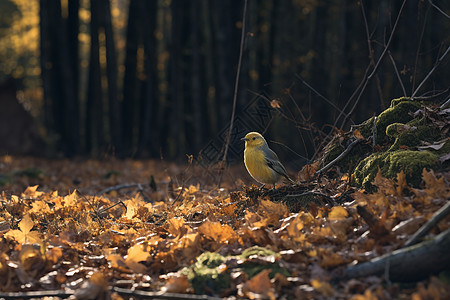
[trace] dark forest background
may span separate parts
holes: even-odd
[[[244,0],[170,0],[149,1],[72,0],[66,1],[40,0],[38,5],[39,21],[38,81],[42,100],[33,102],[46,146],[46,153],[69,156],[110,154],[119,157],[163,157],[167,159],[183,158],[187,154],[205,153],[209,160],[220,157],[232,113],[233,95],[240,47]],[[345,129],[378,113],[389,105],[391,99],[403,96],[411,96],[442,55],[442,60],[415,96],[439,96],[431,100],[440,101],[449,95],[450,78],[449,57],[443,55],[450,44],[450,2],[411,0],[407,1],[293,0],[285,1],[249,0],[245,20],[245,40],[230,157],[238,157],[244,146],[237,140],[247,132],[257,130],[263,132],[273,147],[284,160],[301,162],[312,157],[320,144],[332,130]],[[362,93],[358,86],[372,72],[387,46],[387,50]],[[1,0],[2,7],[15,2]]]

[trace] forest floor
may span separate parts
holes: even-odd
[[[450,269],[431,274],[417,274],[406,280],[400,276],[391,276],[388,267],[380,274],[352,278],[345,275],[348,266],[365,262],[398,249],[447,202],[450,196],[450,174],[423,170],[423,184],[417,188],[411,188],[401,172],[394,181],[378,174],[373,183],[379,189],[371,194],[351,186],[347,175],[336,176],[332,179],[325,176],[293,186],[279,184],[275,191],[254,186],[243,165],[227,168],[218,188],[214,170],[187,164],[183,165],[151,160],[97,160],[69,159],[54,160],[26,157],[0,156],[0,163],[0,297],[30,296],[30,291],[40,291],[34,296],[73,297],[80,299],[118,299],[162,297],[174,299],[204,299],[219,297],[261,299],[450,299]],[[447,217],[436,225],[428,236],[435,236],[450,228],[450,218]],[[292,199],[307,194],[320,195],[321,199],[292,206]]]

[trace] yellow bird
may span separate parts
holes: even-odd
[[[283,177],[287,179],[290,183],[295,184],[295,182],[288,176],[285,168],[279,160],[275,152],[271,150],[263,136],[257,132],[250,132],[241,140],[245,140],[244,162],[247,170],[253,178],[264,186],[266,184],[273,184],[273,189],[275,189],[275,183],[279,181]]]

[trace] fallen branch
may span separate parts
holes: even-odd
[[[179,300],[216,300],[221,298],[214,297],[205,295],[181,294],[177,293],[153,292],[126,289],[122,288],[112,287],[110,290],[117,293],[121,295],[136,296],[142,299],[156,299]],[[44,291],[38,291],[18,292],[0,293],[0,298],[5,300],[14,299],[27,299],[49,297],[67,298],[75,295],[75,292],[70,291],[58,290],[48,290]]]
[[[106,188],[99,192],[99,195],[102,195],[110,192],[128,188],[133,188],[138,187],[139,190],[143,190],[142,185],[144,184],[136,183],[134,184],[122,184]]]
[[[429,231],[443,219],[450,214],[450,201],[449,201],[440,209],[434,214],[430,220],[426,223],[413,235],[412,235],[404,245],[404,247],[407,247],[418,243]]]
[[[391,281],[413,281],[420,280],[427,277],[431,274],[437,273],[448,268],[450,261],[450,229],[448,229],[432,239],[419,244],[397,250],[390,253],[361,264],[347,267],[342,274],[334,278],[338,280],[388,274]]]
[[[357,139],[351,143],[341,154],[325,166],[319,170],[315,172],[314,176],[317,176],[325,172],[335,164],[346,156],[356,144],[357,144],[361,141],[358,139]]]

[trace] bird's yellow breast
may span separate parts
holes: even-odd
[[[246,148],[244,152],[244,162],[247,169],[251,176],[257,181],[264,184],[274,184],[280,179],[280,175],[273,170],[267,165],[264,152],[260,149],[256,147]]]

